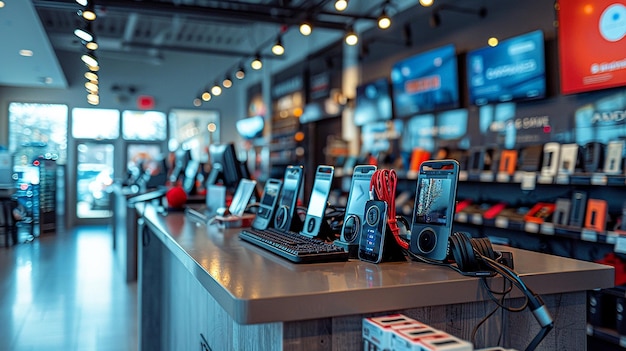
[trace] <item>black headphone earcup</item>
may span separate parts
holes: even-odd
[[[452,253],[454,259],[459,269],[464,272],[473,272],[477,266],[476,263],[476,259],[471,243],[470,238],[464,233],[458,232],[454,232],[450,237],[450,249]]]

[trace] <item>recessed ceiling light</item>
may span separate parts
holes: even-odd
[[[0,1],[0,8],[6,7],[5,6],[5,2],[4,1]]]
[[[33,56],[33,50],[23,49],[19,51],[20,56],[29,57]]]

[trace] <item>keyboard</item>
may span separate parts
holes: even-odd
[[[348,252],[344,251],[341,247],[315,239],[293,232],[284,232],[271,228],[263,230],[259,230],[252,228],[241,230],[239,237],[243,240],[282,257],[295,263],[312,263],[329,262],[348,261]]]

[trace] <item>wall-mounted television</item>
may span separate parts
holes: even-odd
[[[455,45],[450,44],[405,59],[394,64],[391,70],[392,93],[395,116],[401,118],[441,109],[457,108],[459,104],[458,68]]]
[[[356,103],[354,113],[354,121],[355,125],[360,126],[373,122],[391,120],[393,112],[390,91],[390,85],[387,78],[382,78],[357,86],[356,91]]]
[[[466,58],[467,70],[467,79],[470,104],[479,105],[511,101],[520,101],[544,98],[546,94],[546,80],[545,57],[544,36],[542,30],[538,30],[501,41],[496,47],[489,46],[467,52]]]
[[[559,22],[559,59],[561,79],[561,93],[566,94],[580,93],[621,86],[626,86],[626,5],[625,1],[605,0],[569,0],[559,2],[558,18]]]

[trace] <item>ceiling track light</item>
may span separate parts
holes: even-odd
[[[245,78],[245,71],[243,67],[241,66],[240,66],[235,73],[235,77],[240,80],[244,78]]]
[[[383,8],[380,15],[377,19],[377,23],[379,28],[385,30],[383,29],[388,29],[391,25],[391,19],[388,15],[384,7]]]
[[[74,34],[83,41],[86,42],[90,42],[94,40],[94,35],[89,30],[81,28],[77,28],[74,30]]]
[[[99,67],[98,59],[97,58],[93,52],[90,52],[86,53],[81,56],[81,60],[89,67],[89,69],[93,71],[94,70],[90,68],[93,67]]]
[[[87,6],[89,3],[89,1],[87,0],[76,0],[77,3],[82,6]]]
[[[300,24],[299,29],[300,33],[305,36],[309,36],[312,32],[313,28],[311,23],[309,21],[305,21]]]
[[[204,91],[201,95],[201,99],[206,102],[210,101],[212,97],[211,95],[208,91]]]
[[[358,42],[358,37],[356,33],[352,27],[349,27],[346,33],[345,40],[346,44],[353,46],[357,44]]]
[[[273,54],[280,56],[284,54],[285,50],[284,46],[282,45],[282,41],[280,36],[279,36],[274,44],[271,49]]]
[[[99,77],[98,76],[95,72],[89,71],[84,74],[84,77],[90,81],[98,81]]]
[[[335,9],[340,12],[346,10],[346,9],[348,6],[348,0],[337,0],[334,5]]]
[[[78,10],[77,13],[79,16],[88,21],[94,21],[97,17],[94,7],[94,6],[93,2],[90,2],[85,5],[82,5],[86,7]]]
[[[211,93],[215,96],[217,96],[221,95],[222,91],[221,87],[216,82],[211,89]]]
[[[227,74],[222,82],[222,85],[223,87],[228,89],[228,88],[232,87],[233,82],[232,81],[228,75]]]
[[[251,62],[251,68],[255,70],[259,70],[262,68],[263,64],[259,55],[258,53],[253,60]]]

